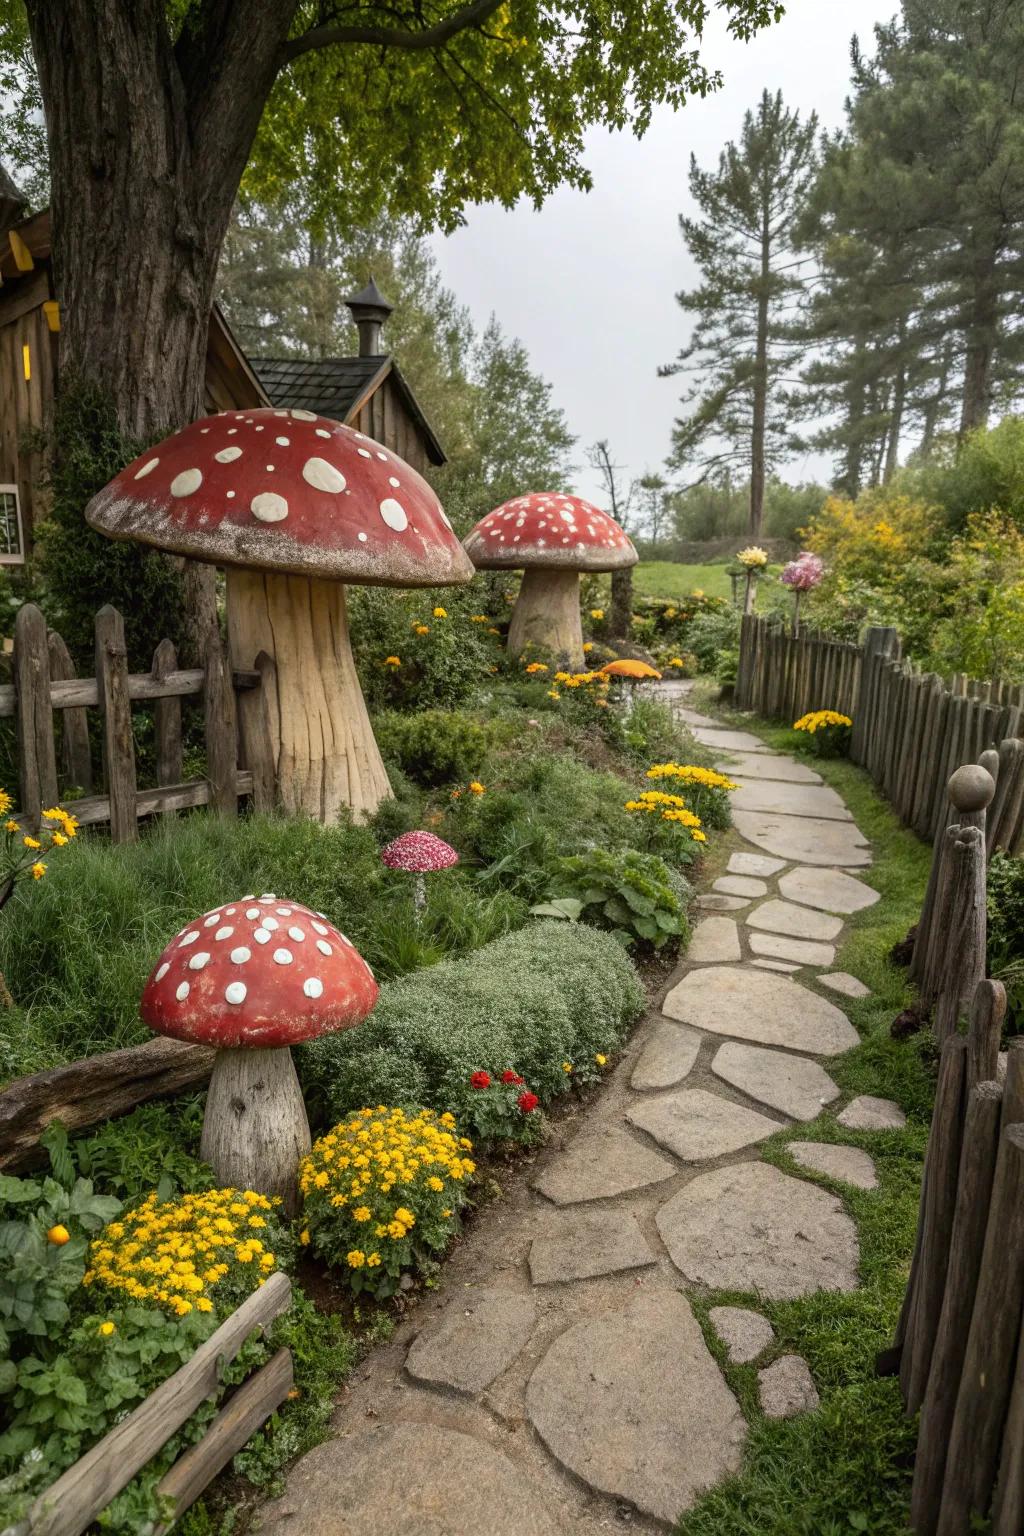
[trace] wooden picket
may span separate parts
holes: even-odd
[[[15,720],[19,785],[18,821],[28,830],[36,830],[43,810],[63,800],[82,826],[108,824],[113,842],[134,841],[140,818],[206,805],[223,814],[236,814],[239,798],[254,794],[262,809],[273,801],[273,768],[253,731],[240,742],[236,693],[249,701],[246,719],[258,720],[262,707],[261,672],[232,672],[218,632],[212,630],[205,647],[203,668],[179,669],[174,645],[165,638],[156,648],[150,673],[129,673],[122,616],[108,604],[95,618],[95,676],[80,679],[62,637],[47,628],[41,609],[30,603],[19,608],[14,625],[12,683],[0,686],[0,717]],[[182,699],[192,696],[202,699],[207,772],[204,779],[183,780]],[[134,702],[153,703],[156,765],[156,787],[139,788],[132,714]],[[94,769],[88,711],[99,713],[100,772]],[[240,746],[247,752],[247,766],[239,767]]]

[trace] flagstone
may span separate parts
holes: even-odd
[[[821,1403],[807,1363],[802,1357],[790,1354],[781,1357],[758,1373],[758,1381],[760,1404],[766,1417],[776,1419],[788,1418],[800,1413],[817,1410]]]
[[[796,1162],[803,1166],[826,1175],[831,1178],[868,1190],[878,1188],[878,1179],[873,1159],[863,1149],[851,1146],[827,1143],[795,1141],[788,1144],[787,1149]]]
[[[688,950],[688,958],[693,964],[739,961],[741,950],[737,924],[734,919],[722,916],[712,916],[702,919],[694,928]]]
[[[764,958],[754,958],[749,963],[761,969],[786,974],[791,974],[801,969],[800,965],[794,963]]]
[[[631,1087],[642,1091],[663,1090],[681,1082],[691,1071],[698,1055],[703,1037],[700,1032],[685,1025],[663,1019],[658,1022],[645,1046],[631,1077]]]
[[[747,778],[816,785],[822,783],[821,776],[806,765],[790,757],[771,753],[731,753],[729,759],[715,764],[716,770],[733,778],[737,775]]]
[[[771,1299],[792,1299],[819,1291],[849,1291],[856,1288],[859,1251],[855,1227],[838,1199],[815,1184],[790,1176],[767,1164],[742,1161],[698,1175],[657,1211],[657,1226],[674,1264],[689,1282],[720,1289],[750,1291]]]
[[[558,1336],[530,1377],[526,1398],[528,1417],[551,1454],[588,1487],[634,1506],[642,1513],[670,1525],[704,1493],[739,1468],[747,1426],[709,1351],[686,1298],[674,1289],[649,1289],[631,1298],[621,1311],[586,1316]]]
[[[415,1339],[406,1358],[406,1370],[414,1379],[462,1393],[473,1394],[481,1392],[510,1366],[530,1338],[537,1316],[532,1298],[509,1291],[484,1289],[467,1292],[449,1303],[436,1324],[428,1325]]]
[[[692,734],[697,741],[711,749],[724,752],[737,751],[765,753],[771,750],[757,737],[747,732],[723,728],[698,727],[692,727]]]
[[[762,1314],[745,1308],[722,1306],[709,1309],[709,1317],[716,1332],[726,1346],[730,1361],[737,1364],[750,1363],[775,1341],[775,1334],[772,1325]]]
[[[798,867],[787,872],[779,881],[780,894],[788,900],[833,913],[852,914],[870,907],[879,901],[880,893],[854,877],[839,870]]]
[[[902,1129],[906,1124],[906,1116],[896,1103],[890,1100],[867,1095],[854,1098],[837,1117],[839,1123],[850,1129],[871,1130]]]
[[[729,795],[734,810],[814,817],[843,822],[852,822],[852,815],[839,795],[830,786],[748,779],[733,774],[733,781],[739,787]]]
[[[696,1025],[710,1032],[823,1056],[835,1056],[860,1042],[857,1032],[837,1006],[789,977],[755,970],[751,967],[721,965],[699,968],[688,972],[666,997],[661,1009],[668,1017]]]
[[[860,999],[871,995],[870,989],[857,978],[848,973],[842,972],[834,972],[820,975],[817,979],[831,990],[854,999]]]
[[[794,961],[801,965],[828,966],[834,963],[835,949],[833,945],[802,940],[775,934],[753,931],[748,936],[748,941],[754,953]]]
[[[721,1047],[712,1061],[712,1070],[716,1075],[750,1097],[795,1119],[806,1121],[816,1118],[824,1106],[838,1097],[841,1090],[818,1063],[804,1057],[731,1041]]]
[[[734,896],[743,896],[749,898],[761,897],[767,895],[768,887],[764,880],[746,876],[726,875],[716,879],[713,885],[713,891]]]
[[[735,808],[732,821],[739,834],[758,848],[792,862],[824,866],[862,867],[871,863],[871,856],[863,836],[853,823],[820,818],[747,811]]]
[[[557,1205],[561,1206],[617,1196],[672,1177],[679,1172],[677,1165],[615,1126],[600,1125],[582,1129],[566,1150],[551,1158],[533,1180],[533,1187]]]
[[[701,1089],[691,1089],[640,1101],[625,1112],[629,1123],[644,1131],[660,1144],[686,1162],[697,1162],[718,1157],[763,1140],[782,1128],[778,1122],[714,1093]]]
[[[715,892],[701,894],[697,899],[697,905],[699,909],[721,912],[729,912],[742,910],[750,906],[750,898],[743,898]]]
[[[549,1222],[542,1233],[532,1240],[529,1257],[530,1276],[534,1286],[581,1280],[611,1273],[653,1265],[656,1261],[641,1232],[635,1217],[625,1211],[578,1207],[559,1212],[556,1224]]]
[[[774,898],[761,904],[747,916],[746,921],[750,927],[796,938],[821,941],[829,941],[837,937],[843,927],[841,918],[787,901]]]
[[[731,853],[727,867],[728,873],[761,877],[769,877],[786,867],[786,861],[760,854],[743,851]]]

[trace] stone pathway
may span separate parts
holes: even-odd
[[[709,1319],[731,1360],[757,1370],[758,1401],[768,1417],[815,1411],[819,1397],[805,1360],[779,1349],[759,1302],[857,1288],[859,1255],[856,1228],[835,1188],[876,1189],[874,1160],[862,1150],[809,1139],[788,1144],[798,1176],[761,1161],[758,1146],[773,1133],[835,1114],[842,1125],[881,1132],[904,1123],[896,1105],[863,1096],[844,1106],[829,1064],[860,1038],[840,1004],[868,992],[856,978],[831,969],[845,919],[879,899],[869,885],[847,871],[870,864],[870,852],[840,798],[808,767],[688,709],[684,685],[665,689],[698,738],[716,751],[740,783],[728,872],[700,899],[692,945],[593,1105],[558,1128],[545,1150],[514,1173],[444,1268],[440,1285],[350,1379],[333,1418],[333,1437],[293,1466],[283,1495],[259,1512],[256,1529],[285,1536],[352,1536],[371,1527],[380,1536],[589,1536],[617,1529],[665,1530],[706,1491],[741,1467],[747,1423],[701,1332],[689,1299],[711,1290],[748,1292],[751,1305],[714,1307]]]

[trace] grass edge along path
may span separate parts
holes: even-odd
[[[863,772],[845,761],[813,760],[814,769],[839,792],[873,848],[873,864],[856,875],[883,895],[879,904],[851,917],[834,969],[850,971],[871,989],[871,997],[841,1003],[863,1040],[828,1068],[845,1095],[864,1093],[895,1099],[909,1116],[903,1131],[861,1133],[845,1130],[828,1111],[809,1124],[794,1124],[762,1145],[765,1161],[818,1183],[840,1198],[856,1223],[861,1251],[859,1289],[847,1294],[821,1293],[797,1300],[768,1302],[744,1292],[689,1294],[707,1342],[747,1416],[750,1431],[741,1473],[708,1494],[677,1524],[677,1536],[846,1536],[855,1531],[877,1536],[907,1536],[916,1421],[905,1416],[896,1380],[875,1377],[874,1354],[890,1343],[904,1291],[915,1234],[922,1165],[933,1095],[935,1059],[926,1035],[893,1042],[888,1026],[911,998],[906,975],[887,958],[891,947],[918,918],[931,852],[902,826]],[[755,1365],[733,1366],[707,1315],[717,1305],[750,1305],[769,1317],[778,1339],[758,1366],[790,1352],[806,1358],[821,1398],[820,1410],[783,1421],[766,1420],[759,1407]],[[863,1192],[795,1164],[786,1148],[797,1139],[863,1146],[875,1160],[879,1188]],[[695,699],[698,708],[712,707],[729,725],[756,733],[767,745],[792,753],[791,732]],[[809,971],[799,979],[835,1002]]]

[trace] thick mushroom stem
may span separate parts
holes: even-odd
[[[208,1091],[200,1148],[201,1158],[212,1166],[220,1186],[252,1190],[268,1196],[281,1196],[284,1212],[293,1216],[298,1208],[297,1172],[300,1159],[309,1152],[311,1143],[308,1119],[289,1047],[264,1048],[240,1047],[218,1050]]]
[[[280,803],[291,814],[305,813],[324,823],[335,823],[346,807],[356,820],[367,819],[392,792],[371,727],[351,652],[344,587],[342,583],[268,571],[231,567],[227,574],[228,631],[233,666],[245,670],[253,669],[262,651],[274,664],[265,670],[266,714]]]
[[[514,655],[520,655],[530,647],[550,653],[572,671],[581,671],[584,664],[583,640],[580,612],[579,574],[575,569],[530,567],[524,571],[519,594],[513,611],[508,634],[508,649]]]

